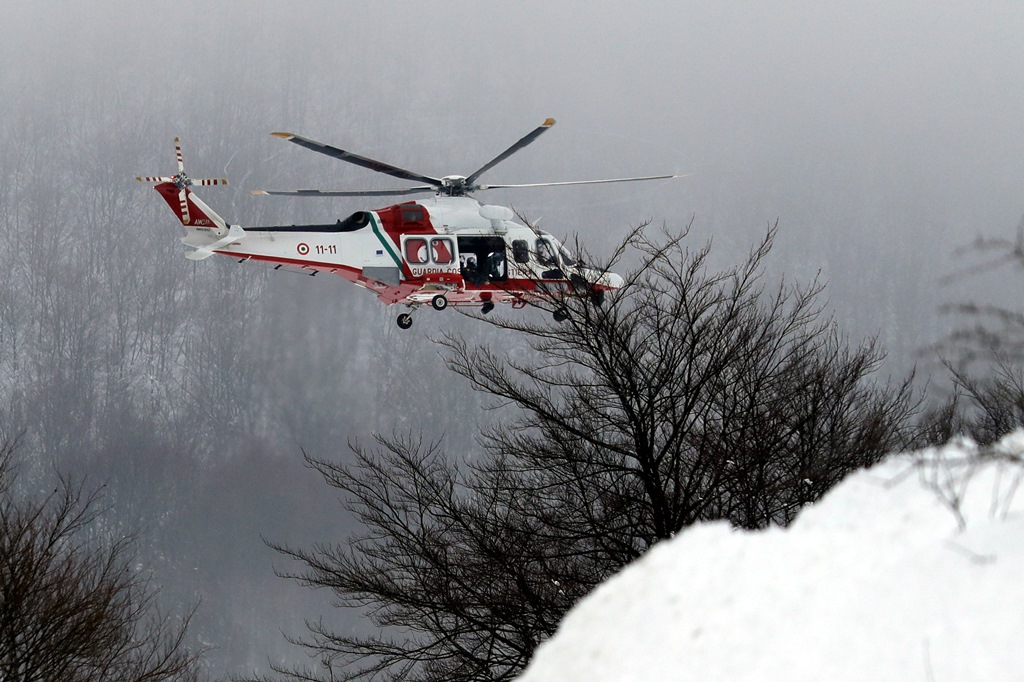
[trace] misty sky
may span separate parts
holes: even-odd
[[[543,190],[516,202],[554,206],[614,193],[615,219],[670,212],[761,222],[774,217],[834,226],[836,209],[882,212],[885,208],[934,211],[962,230],[1013,226],[1022,209],[1015,197],[1024,156],[1017,128],[1024,97],[1024,63],[1018,54],[1024,11],[1017,3],[831,2],[624,3],[600,1],[584,3],[183,2],[170,9],[149,3],[6,2],[1,12],[3,86],[33,84],[29,102],[4,101],[8,110],[43,104],[89,117],[77,104],[87,90],[111,94],[107,106],[116,106],[119,91],[144,91],[153,109],[181,109],[186,127],[188,104],[179,100],[178,82],[191,82],[189,98],[248,97],[247,108],[285,97],[296,99],[291,120],[265,120],[266,133],[287,126],[343,145],[367,140],[367,151],[401,163],[421,162],[431,174],[474,167],[550,115],[560,124],[537,145],[489,174],[494,181],[531,181],[671,171],[697,171],[698,178],[658,189]],[[340,100],[360,103],[343,118],[330,113]],[[310,159],[282,151],[280,162],[300,167]],[[167,132],[153,130],[155,145]]]

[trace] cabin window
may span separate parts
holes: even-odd
[[[553,247],[549,241],[544,239],[537,239],[536,244],[537,261],[543,266],[548,267],[557,267],[558,263],[556,255]]]
[[[435,238],[430,241],[433,262],[439,264],[451,264],[454,260],[451,240],[446,238]]]
[[[512,242],[512,246],[513,258],[516,263],[529,263],[529,249],[528,242],[523,239],[519,239]]]
[[[427,243],[425,239],[419,238],[409,238],[405,244],[405,255],[406,261],[410,264],[422,264],[427,262]]]

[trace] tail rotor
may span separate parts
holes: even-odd
[[[178,189],[179,209],[179,216],[183,224],[189,225],[191,221],[187,189],[193,185],[206,186],[228,185],[227,179],[221,178],[208,178],[194,179],[188,176],[185,171],[182,151],[179,137],[175,137],[174,141],[178,168],[178,173],[173,176],[137,176],[136,181],[151,183],[158,185],[171,182]]]

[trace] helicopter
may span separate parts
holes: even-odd
[[[172,176],[137,176],[138,181],[152,183],[187,230],[181,242],[192,249],[185,257],[199,261],[218,253],[241,262],[262,262],[276,269],[296,270],[311,275],[332,273],[374,293],[383,303],[407,308],[396,318],[399,328],[410,329],[413,313],[427,306],[438,312],[451,306],[476,308],[486,315],[499,303],[521,309],[540,296],[581,295],[600,305],[606,292],[623,286],[622,276],[588,266],[575,258],[554,236],[532,225],[516,222],[513,210],[504,206],[481,204],[471,194],[488,189],[597,184],[671,179],[685,176],[677,174],[595,180],[522,184],[480,184],[480,176],[532,142],[556,123],[550,118],[468,176],[450,175],[438,178],[413,172],[292,133],[276,132],[271,135],[324,155],[417,184],[403,188],[370,190],[253,190],[254,195],[319,197],[392,196],[432,193],[432,197],[354,213],[345,218],[319,224],[244,227],[226,222],[193,191],[192,187],[227,185],[227,178],[190,178],[185,171],[180,138],[174,138],[178,173]],[[555,320],[564,321],[564,315],[555,311]]]

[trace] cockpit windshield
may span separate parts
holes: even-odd
[[[577,264],[576,260],[572,257],[570,253],[563,245],[559,244],[558,247],[559,255],[561,259],[563,265],[568,266],[573,266]]]
[[[543,266],[556,268],[560,265],[565,267],[582,266],[583,262],[575,258],[572,255],[560,242],[549,235],[544,234],[536,240],[536,257],[538,262]]]

